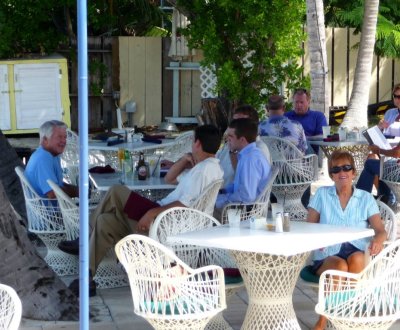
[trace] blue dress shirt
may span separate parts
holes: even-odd
[[[220,193],[217,198],[216,205],[217,208],[221,208],[226,204],[232,202],[250,203],[255,201],[266,185],[267,180],[271,167],[260,149],[256,147],[256,143],[254,142],[248,145],[238,153],[238,162],[233,183],[226,186],[225,193]]]

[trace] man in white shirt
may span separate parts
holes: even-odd
[[[209,184],[223,178],[223,172],[215,155],[222,140],[218,129],[211,125],[204,125],[196,128],[194,135],[194,141],[192,145],[192,153],[186,154],[172,166],[165,177],[166,183],[178,183],[176,189],[163,199],[158,202],[154,202],[131,191],[127,187],[118,185],[111,188],[93,213],[90,218],[90,224],[91,230],[89,252],[91,274],[95,274],[99,264],[109,249],[122,238],[132,233],[139,232],[146,235],[154,219],[163,211],[173,207],[188,207],[203,191]],[[70,284],[70,289],[77,294],[79,293],[79,280],[75,280]],[[91,279],[90,288],[90,295],[95,295],[96,289],[95,284]],[[212,213],[214,203],[210,203],[208,212]],[[75,244],[75,250],[65,251],[70,253],[78,251]]]

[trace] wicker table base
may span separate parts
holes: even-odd
[[[296,317],[292,302],[295,285],[302,267],[310,253],[308,252],[295,255],[289,257],[240,251],[232,251],[232,254],[241,272],[249,297],[249,303],[244,322],[241,329],[252,330],[280,329],[285,330],[295,329],[299,330],[300,327]]]

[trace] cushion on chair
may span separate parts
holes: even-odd
[[[315,274],[312,270],[312,265],[307,265],[301,270],[300,275],[300,276],[304,281],[309,282],[315,283],[319,283],[319,280],[320,276]]]
[[[179,303],[175,302],[174,304],[168,301],[160,301],[156,302],[152,301],[150,303],[150,309],[152,313],[154,313],[163,314],[163,310],[165,307],[165,311],[164,315],[171,315],[172,308],[171,305],[174,306],[174,313],[172,314],[181,314],[178,307]],[[188,314],[197,313],[199,309],[187,310],[191,307],[185,303],[184,302],[182,306],[185,311],[187,312],[184,314]],[[204,311],[204,307],[203,309],[201,305],[199,310]]]
[[[231,284],[235,284],[243,282],[242,276],[241,275],[239,269],[235,268],[223,268],[224,275],[225,279],[225,285]]]

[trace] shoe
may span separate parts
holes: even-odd
[[[79,236],[77,239],[68,241],[62,241],[58,244],[58,248],[62,251],[69,254],[75,255],[79,255]]]
[[[74,279],[69,286],[69,288],[78,298],[79,296],[79,279]],[[89,297],[97,296],[96,295],[96,284],[94,280],[90,280],[89,285]]]

